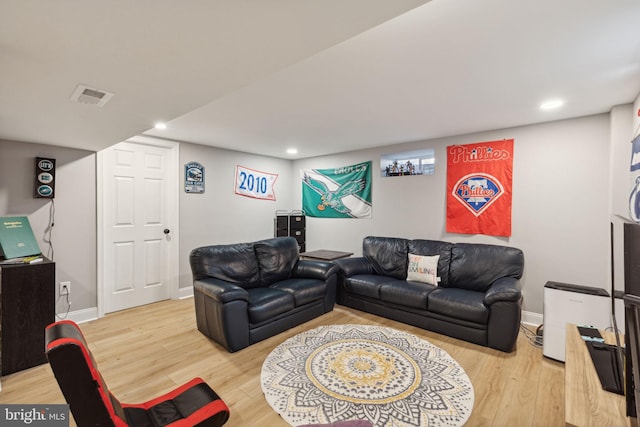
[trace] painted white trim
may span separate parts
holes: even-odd
[[[56,313],[56,320],[66,319],[71,320],[77,323],[85,323],[91,321],[96,320],[100,317],[98,307],[93,307],[69,312],[65,317],[65,313]],[[185,299],[193,297],[193,286],[188,286],[190,287],[179,288],[179,295],[178,299]]]
[[[537,326],[543,324],[543,315],[538,313],[525,311],[522,311],[522,323],[533,326]]]
[[[171,187],[171,192],[175,198],[169,209],[169,222],[171,225],[171,237],[172,245],[171,268],[170,266],[172,281],[171,294],[173,299],[180,298],[180,264],[179,260],[180,254],[179,252],[180,248],[180,189],[183,188],[184,177],[180,178],[182,170],[180,164],[179,147],[179,143],[174,143],[171,152],[173,158],[170,167],[170,179],[169,184]]]
[[[193,286],[189,286],[187,287],[182,287],[178,289],[178,299],[184,299],[194,297]]]
[[[127,142],[154,146],[168,148],[172,149],[179,145],[179,141],[172,140],[143,135],[138,135],[127,139],[123,142]]]
[[[102,150],[96,153],[96,193],[96,197],[97,219],[97,246],[96,250],[97,270],[97,317],[100,318],[104,316],[104,255],[104,223],[103,206],[104,182],[103,178],[104,172],[104,155]]]
[[[67,320],[71,320],[77,323],[83,323],[98,319],[98,307],[90,307],[92,308],[83,309],[69,312],[65,317],[65,313],[56,313],[56,320],[66,319]]]

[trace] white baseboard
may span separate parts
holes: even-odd
[[[535,326],[537,326],[543,324],[543,315],[538,313],[530,312],[526,311],[522,311],[522,322],[528,325]]]
[[[193,286],[190,286],[186,287],[180,287],[178,290],[178,299],[183,299],[191,297],[193,297]]]
[[[56,313],[56,320],[60,320],[65,319],[71,320],[79,324],[98,319],[98,310],[96,306],[91,308],[83,309],[74,311],[70,311],[68,314],[62,313]],[[188,298],[193,297],[193,286],[188,286],[190,287],[179,288],[178,293],[178,299],[184,299]]]
[[[98,310],[96,306],[91,308],[83,309],[75,311],[70,311],[65,317],[65,313],[56,313],[56,320],[60,320],[64,319],[71,320],[77,323],[82,323],[98,319]]]

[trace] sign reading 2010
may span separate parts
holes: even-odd
[[[278,177],[278,174],[272,174],[251,169],[238,165],[236,166],[235,181],[235,193],[243,196],[260,199],[271,200],[275,201],[274,184]]]

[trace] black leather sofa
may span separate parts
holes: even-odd
[[[191,251],[190,258],[193,279],[196,319],[198,330],[224,347],[231,353],[286,330],[332,310],[336,299],[337,267],[332,263],[314,260],[300,260],[297,241],[292,237],[280,237],[250,243],[204,246]]]
[[[337,303],[481,345],[507,352],[514,350],[520,324],[522,296],[520,279],[523,273],[524,257],[521,250],[511,247],[482,244],[452,243],[441,241],[407,239],[369,236],[363,239],[363,256],[343,259],[334,262],[340,267],[337,295]],[[437,256],[437,284],[429,284],[422,281],[408,280],[409,254],[412,254],[412,273],[418,259],[436,262],[435,258],[418,258],[414,256]],[[418,268],[417,274],[430,272],[429,268]]]

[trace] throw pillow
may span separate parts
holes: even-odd
[[[412,281],[416,281],[434,285],[437,286],[440,279],[437,275],[437,271],[439,255],[431,256],[423,256],[409,253],[408,258],[408,269],[407,280]]]

